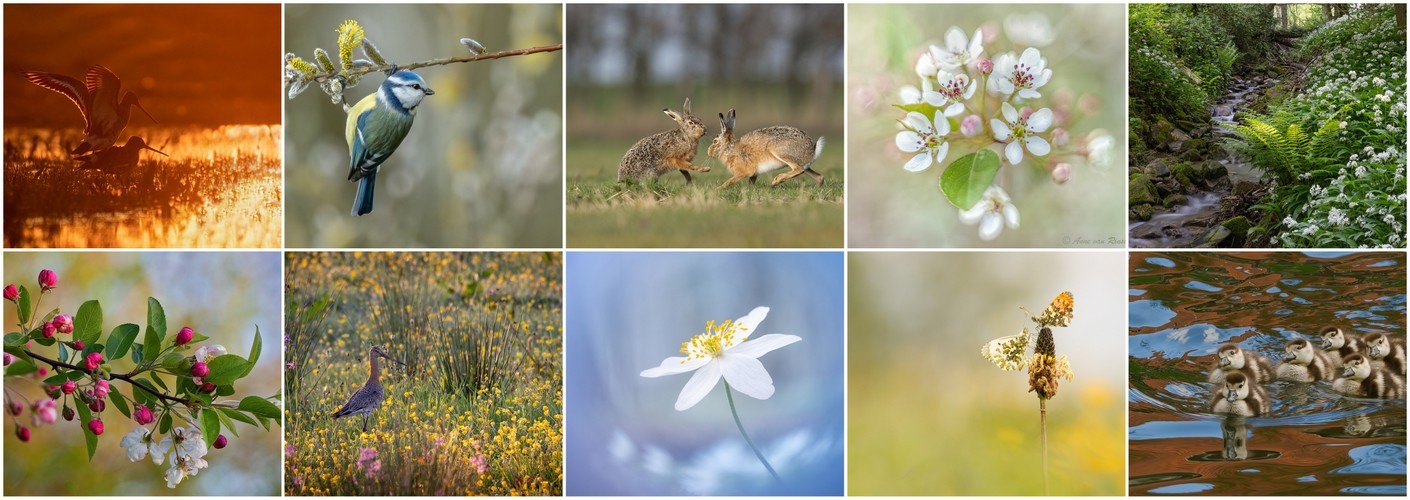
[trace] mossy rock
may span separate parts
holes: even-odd
[[[1167,208],[1170,208],[1186,204],[1188,201],[1187,197],[1183,194],[1175,193],[1164,198],[1162,205]]]
[[[1254,225],[1244,216],[1236,216],[1222,223],[1221,226],[1231,231],[1230,240],[1234,246],[1243,246],[1247,239],[1249,231]]]
[[[1213,248],[1227,246],[1226,242],[1232,234],[1232,231],[1222,226],[1213,227],[1198,237],[1194,246],[1200,248]]]
[[[1129,215],[1132,221],[1147,221],[1154,215],[1155,211],[1154,206],[1147,204],[1143,204],[1139,205],[1136,205],[1130,208]]]
[[[1193,160],[1202,160],[1208,155],[1208,144],[1206,140],[1198,138],[1194,138],[1185,142],[1182,149],[1185,153],[1185,156]]]
[[[1131,176],[1129,182],[1129,205],[1150,204],[1156,204],[1159,200],[1156,187],[1150,176],[1143,173],[1136,173]]]
[[[1149,134],[1154,144],[1166,144],[1174,141],[1172,134],[1176,127],[1170,122],[1162,117],[1155,120],[1149,127]]]
[[[1170,167],[1171,173],[1175,178],[1186,190],[1195,189],[1198,185],[1198,183],[1203,177],[1202,173],[1195,167],[1189,163],[1181,162]]]

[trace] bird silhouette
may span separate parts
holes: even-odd
[[[113,146],[129,122],[131,107],[135,106],[155,122],[155,118],[141,106],[138,96],[131,91],[121,95],[121,81],[113,72],[100,65],[93,65],[86,71],[84,82],[62,74],[34,71],[22,72],[26,79],[39,86],[61,94],[70,99],[79,110],[85,120],[84,139],[70,154],[76,156],[103,150]]]
[[[145,149],[153,151],[164,156],[170,156],[165,153],[149,146],[141,137],[133,136],[128,139],[124,146],[111,147],[75,158],[79,163],[78,169],[94,169],[110,173],[121,173],[132,170],[137,166],[140,156],[140,150]]]

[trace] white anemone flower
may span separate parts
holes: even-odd
[[[959,217],[962,222],[968,225],[979,224],[979,237],[985,241],[991,241],[998,237],[1004,228],[1015,229],[1019,227],[1019,212],[1005,191],[997,185],[991,185],[982,196],[979,202],[972,208],[959,210]]]
[[[972,97],[977,87],[977,83],[964,73],[951,73],[943,70],[936,75],[940,88],[933,90],[927,89],[923,92],[924,102],[943,110],[944,116],[949,117],[957,116],[965,111],[964,102]]]
[[[941,69],[952,70],[957,69],[975,60],[983,53],[982,38],[982,29],[976,29],[972,38],[967,38],[962,30],[956,26],[952,26],[947,32],[945,38],[945,47],[931,45],[930,52],[936,65]]]
[[[1017,165],[1024,159],[1024,149],[1036,156],[1046,156],[1051,150],[1049,143],[1037,134],[1047,130],[1053,120],[1051,109],[1043,108],[1023,118],[1013,106],[1006,102],[1002,104],[1001,111],[1005,120],[991,119],[991,126],[995,140],[1009,143],[1005,148],[1005,155],[1010,164]]]
[[[642,371],[640,376],[651,378],[694,371],[695,373],[682,389],[674,406],[677,411],[683,411],[697,404],[724,378],[729,387],[754,398],[762,400],[770,398],[775,391],[771,377],[758,358],[771,351],[802,340],[797,335],[769,334],[750,340],[749,336],[766,316],[770,308],[757,306],[747,315],[737,320],[717,324],[713,321],[707,323],[706,331],[683,343],[681,351],[686,357],[668,357],[657,367]]]
[[[1038,49],[1030,47],[1024,50],[1022,54],[1016,57],[1011,53],[1002,54],[995,62],[994,71],[987,84],[989,91],[1007,96],[1017,94],[1018,97],[1031,99],[1041,97],[1037,90],[1048,83],[1052,75],[1052,70],[1046,68],[1046,59],[1042,58]]]
[[[946,136],[952,131],[948,119],[941,113],[937,113],[933,122],[918,112],[909,112],[903,123],[909,128],[898,133],[895,138],[896,146],[904,153],[918,153],[903,166],[907,171],[917,172],[929,168],[931,164],[942,162],[948,153],[949,146]]]

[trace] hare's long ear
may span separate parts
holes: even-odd
[[[682,121],[682,119],[680,115],[673,111],[668,109],[669,108],[664,108],[663,111],[670,118],[678,123]]]
[[[727,123],[727,127],[732,130],[735,126],[736,116],[736,112],[733,108],[728,111]]]
[[[724,133],[729,131],[729,124],[723,112],[718,114],[720,120],[721,128],[721,132]]]
[[[691,104],[690,98],[687,97],[684,102],[683,106],[683,110],[686,115],[692,115]]]

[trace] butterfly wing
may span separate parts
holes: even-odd
[[[981,347],[981,355],[1003,370],[1010,371],[1021,369],[1025,362],[1025,352],[1032,338],[1026,328],[1020,334],[1002,337],[990,341]]]

